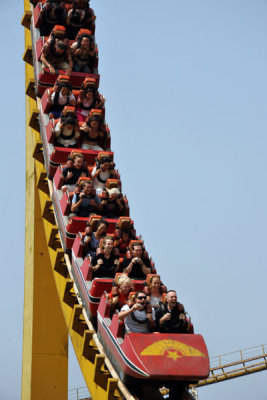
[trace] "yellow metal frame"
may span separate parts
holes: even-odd
[[[51,197],[52,183],[48,180],[43,161],[42,144],[39,131],[38,120],[38,112],[39,100],[35,98],[34,89],[34,74],[31,57],[32,51],[30,28],[31,7],[29,0],[25,0],[22,24],[25,28],[25,50],[23,58],[25,63],[26,123],[26,193],[25,268],[24,310],[22,388],[21,393],[21,400],[36,399],[40,400],[67,399],[68,379],[68,334],[69,334],[86,383],[93,399],[98,400],[133,399],[127,389],[119,379],[114,369],[105,355],[102,347],[81,303],[78,292],[71,274],[71,265],[68,256],[63,252],[55,219]]]

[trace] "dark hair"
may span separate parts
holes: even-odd
[[[59,89],[66,88],[70,90],[70,91],[72,90],[72,86],[70,82],[61,82],[56,85]]]
[[[99,161],[100,165],[105,163],[108,162],[112,162],[111,158],[107,156],[102,156],[104,157],[101,157]]]
[[[68,47],[67,46],[63,41],[59,41],[56,43],[56,47],[60,48],[60,49],[64,50]]]
[[[66,119],[64,119],[64,125],[69,125],[67,124],[72,125],[74,126],[76,124],[76,120],[72,117],[68,116],[70,117],[66,117]]]
[[[80,48],[82,39],[84,38],[88,38],[90,43],[93,41],[91,40],[93,40],[91,35],[87,34],[82,34],[84,35],[79,36],[77,40],[77,48]]]
[[[177,296],[177,294],[176,290],[171,290],[173,289],[169,290],[168,290],[166,294],[166,295],[171,292],[175,292],[176,294]]]
[[[145,294],[146,298],[147,296],[147,295],[144,291],[140,290],[141,291],[137,291],[135,294],[134,298],[136,299],[139,295],[140,293]]]
[[[63,13],[64,10],[63,9],[60,5],[56,5],[54,9],[54,14],[58,17],[60,17]]]
[[[107,221],[103,219],[100,219],[97,224],[97,229],[101,224],[105,224],[107,229],[109,225]]]

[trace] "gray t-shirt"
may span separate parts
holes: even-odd
[[[140,323],[136,321],[132,318],[132,314],[140,321],[145,321],[146,317],[146,313],[145,310],[139,311],[140,310],[135,310],[134,312],[125,317],[124,321],[126,330],[126,332],[144,333],[148,333],[150,332],[148,328],[148,322],[142,323]],[[120,311],[125,311],[130,309],[130,308],[127,304],[125,305],[124,305]],[[155,319],[155,311],[153,307],[152,308],[152,317],[154,321]]]

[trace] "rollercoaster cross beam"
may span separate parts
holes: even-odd
[[[267,369],[267,344],[262,345],[253,347],[241,350],[210,358],[210,374],[208,378],[199,382],[196,386],[199,387],[216,383],[240,377],[246,375],[262,371]]]

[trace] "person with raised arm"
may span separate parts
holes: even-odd
[[[147,298],[146,294],[142,291],[138,291],[135,295],[134,300],[134,304],[131,306],[127,304],[123,306],[118,316],[119,319],[124,321],[126,330],[126,332],[143,333],[148,333],[154,330],[156,325],[155,322],[155,311],[151,305],[147,303]]]

